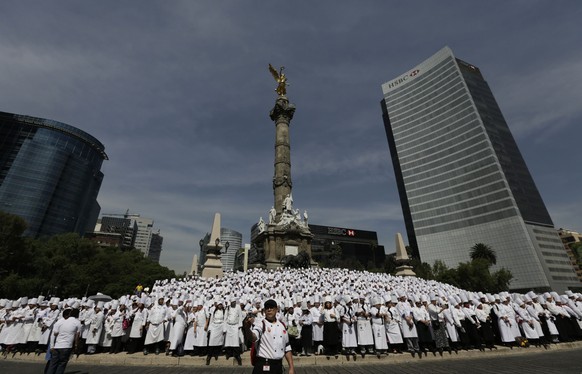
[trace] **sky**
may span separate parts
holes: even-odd
[[[102,141],[109,159],[103,163],[104,180],[98,198],[102,213],[135,213],[155,220],[154,227],[165,238],[160,263],[180,273],[189,271],[193,255],[199,252],[198,242],[211,228],[215,212],[221,212],[222,226],[242,232],[244,243],[250,242],[250,228],[262,216],[266,221],[273,202],[272,187],[275,127],[268,115],[276,100],[275,84],[267,65],[284,66],[290,85],[286,94],[297,109],[290,126],[294,208],[309,211],[309,223],[375,231],[387,254],[395,251],[394,236],[399,231],[406,240],[403,218],[381,114],[382,84],[411,69],[447,45],[458,58],[478,66],[491,87],[557,228],[562,227],[581,231],[582,177],[580,170],[582,127],[582,3],[576,0],[406,1],[239,1],[41,1],[9,0],[0,2],[0,111],[51,119],[80,128]]]

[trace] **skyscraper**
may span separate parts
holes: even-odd
[[[508,268],[514,276],[510,289],[553,289],[560,290],[580,286],[546,208],[511,133],[487,83],[476,66],[455,58],[451,50],[446,47],[409,71],[382,85],[384,97],[382,102],[383,116],[410,245],[419,251],[413,254],[430,264],[442,259],[448,266],[455,266],[460,262],[469,260],[470,248],[477,243],[487,244],[497,252],[497,265]]]
[[[26,220],[28,226],[24,234],[33,237],[48,236],[68,232],[76,232],[82,235],[87,231],[93,231],[100,209],[97,198],[104,174],[100,171],[103,160],[108,159],[103,146],[97,139],[83,131],[67,124],[45,119],[9,113],[0,112],[0,210],[20,216]]]
[[[103,237],[95,234],[103,233],[118,234],[121,236],[120,245],[120,249],[127,250],[134,248],[140,251],[144,256],[149,258],[158,263],[162,249],[163,238],[160,234],[159,229],[157,233],[153,232],[154,219],[142,217],[138,214],[130,214],[128,209],[125,214],[104,214],[97,224],[94,235],[97,241],[102,241]]]
[[[221,259],[223,266],[223,271],[233,271],[234,267],[236,254],[240,251],[242,244],[242,234],[234,230],[228,228],[222,227],[220,231],[220,237],[223,247],[221,255]],[[230,243],[226,249],[226,242]]]

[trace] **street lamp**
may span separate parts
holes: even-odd
[[[224,245],[225,249],[226,250],[223,252],[227,253],[228,251],[228,247],[229,249],[230,244],[227,240]]]

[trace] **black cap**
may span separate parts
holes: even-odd
[[[264,303],[264,307],[265,309],[270,308],[277,308],[277,304],[275,300],[271,299],[269,299]]]

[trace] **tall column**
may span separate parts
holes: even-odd
[[[270,111],[270,118],[274,121],[276,126],[275,149],[274,174],[273,180],[274,200],[274,206],[276,210],[276,217],[275,221],[279,222],[283,209],[282,205],[285,198],[292,190],[290,150],[289,125],[292,119],[296,108],[293,104],[290,104],[286,96],[279,96],[276,101],[274,108]]]

